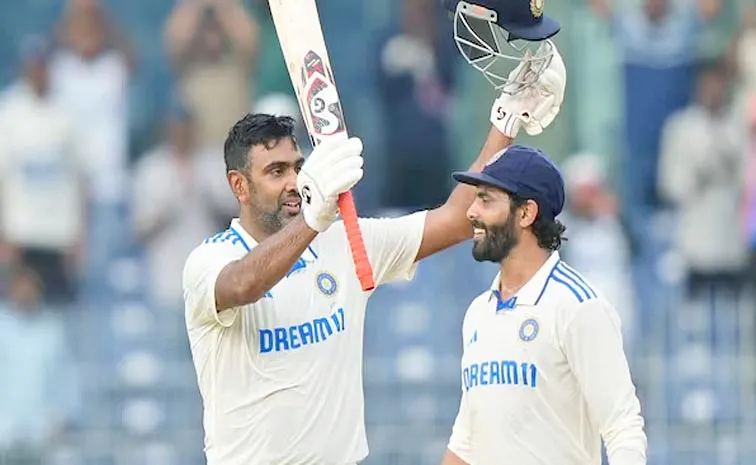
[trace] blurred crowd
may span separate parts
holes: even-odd
[[[135,47],[138,38],[99,0],[67,0],[48,30],[31,29],[9,39],[14,53],[4,66],[13,71],[0,95],[0,267],[3,276],[0,327],[0,464],[39,464],[47,445],[78,419],[88,378],[77,361],[65,320],[72,308],[94,308],[104,263],[114,250],[135,246],[143,258],[148,306],[182,314],[181,271],[187,253],[199,242],[220,230],[235,213],[236,203],[225,182],[221,145],[230,126],[247,111],[260,111],[298,116],[298,108],[265,1],[207,0],[166,1],[158,39]],[[669,284],[680,284],[683,305],[696,301],[716,312],[751,300],[756,290],[756,5],[739,8],[739,26],[728,30],[727,47],[702,59],[698,42],[727,0],[645,0],[613,4],[611,0],[588,0],[594,17],[610,27],[622,98],[622,124],[615,139],[616,157],[574,144],[552,155],[560,161],[568,192],[568,207],[563,217],[569,236],[562,255],[607,294],[621,312],[629,352],[643,352],[642,335],[651,330]],[[487,85],[458,59],[448,19],[436,0],[394,0],[386,10],[391,18],[373,31],[359,50],[346,25],[338,31],[340,8],[320,8],[340,87],[343,78],[347,120],[358,135],[365,131],[368,182],[357,192],[359,209],[368,213],[433,207],[444,201],[451,187],[450,172],[469,163],[476,153],[457,154],[455,114],[488,114],[490,101],[464,111],[454,102],[465,82]],[[142,98],[153,111],[135,112],[132,81],[160,68],[139,54],[161,57],[169,85],[142,89]],[[559,117],[568,128],[574,115],[565,111]],[[340,14],[350,15],[358,1],[351,1]],[[308,137],[300,126],[302,148],[309,149]],[[351,61],[360,72],[346,70]]]

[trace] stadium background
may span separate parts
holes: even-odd
[[[569,70],[567,99],[557,120],[542,136],[522,139],[542,148],[564,166],[573,202],[564,217],[570,236],[563,255],[609,290],[626,319],[626,343],[647,423],[650,464],[748,465],[756,463],[756,379],[754,357],[753,255],[755,240],[735,244],[742,259],[721,266],[690,268],[678,225],[680,217],[698,206],[700,223],[725,223],[725,230],[747,232],[755,220],[746,192],[754,192],[753,169],[744,164],[712,182],[732,187],[734,194],[704,204],[699,197],[709,184],[699,184],[683,143],[667,149],[680,155],[670,179],[695,186],[688,194],[664,200],[636,195],[644,189],[653,191],[659,150],[634,147],[633,141],[653,139],[638,121],[659,121],[697,100],[693,92],[673,104],[653,104],[697,76],[695,62],[724,57],[736,137],[689,126],[691,143],[710,147],[712,165],[702,171],[718,172],[730,157],[743,161],[756,150],[747,109],[756,88],[752,66],[754,22],[746,1],[709,2],[716,14],[700,31],[673,26],[649,37],[639,32],[636,5],[614,5],[614,27],[600,15],[601,1],[565,0],[546,3],[546,12],[564,25],[556,40]],[[179,91],[189,72],[171,66],[163,36],[167,20],[179,3],[165,0],[102,1],[111,27],[117,27],[132,48],[135,65],[124,90],[91,97],[85,85],[62,99],[79,121],[83,144],[108,161],[77,160],[76,166],[86,175],[87,214],[80,227],[74,263],[76,298],[50,298],[32,312],[20,311],[16,296],[25,276],[15,273],[30,245],[6,236],[7,223],[2,225],[2,309],[0,313],[0,464],[190,465],[203,463],[200,406],[179,304],[156,303],[149,287],[161,279],[149,265],[151,253],[183,254],[178,241],[141,237],[133,232],[134,190],[150,193],[156,184],[175,185],[155,172],[133,189],[127,187],[149,152],[162,140],[165,118],[181,123],[196,112]],[[391,215],[439,201],[452,186],[448,171],[466,167],[475,158],[488,128],[487,117],[494,94],[480,75],[462,63],[450,39],[450,21],[433,0],[320,0],[321,19],[351,131],[365,140],[367,172],[355,195],[362,214]],[[489,285],[496,267],[473,263],[467,243],[422,262],[414,282],[379,289],[370,303],[365,342],[365,383],[370,454],[366,464],[435,464],[440,460],[458,404],[461,319],[468,302]],[[29,60],[52,60],[61,49],[44,55],[34,36],[52,37],[60,28],[66,4],[63,0],[0,1],[0,83],[10,94]],[[291,89],[264,1],[250,0],[244,4],[259,32],[255,65],[248,75],[248,109],[291,110]],[[59,205],[44,200],[45,181],[32,178],[14,190],[3,186],[4,207],[34,192],[42,201],[29,203],[32,217],[43,217]],[[404,25],[444,37],[434,48],[391,46]],[[14,175],[4,141],[24,119],[0,122],[1,184]],[[72,74],[108,81],[109,76],[73,64],[52,77],[71,84]],[[701,248],[713,250],[733,243],[703,226],[696,239]],[[180,209],[166,210],[176,229],[195,227],[182,223],[198,203],[187,200]],[[87,138],[99,116],[120,133],[104,141]],[[690,13],[693,1],[680,2],[669,18],[679,26]],[[70,16],[88,16],[97,1],[77,0]],[[626,53],[628,36],[656,45]],[[211,141],[204,155],[219,161],[221,144]],[[224,181],[222,167],[195,176]],[[745,223],[722,215],[742,205]],[[217,209],[220,225],[234,211]],[[196,80],[213,94],[212,80]],[[70,256],[60,246],[47,255]],[[641,100],[648,105],[640,110],[627,107]],[[122,151],[117,144],[120,135],[129,143]],[[231,110],[215,105],[218,115]],[[178,279],[175,270],[162,279]],[[75,105],[80,100],[102,105]],[[31,128],[45,135],[46,126]]]

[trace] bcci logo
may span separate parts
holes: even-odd
[[[325,295],[330,297],[334,295],[337,291],[338,287],[336,279],[330,273],[322,272],[317,275],[316,279],[316,283],[319,290]]]
[[[530,9],[532,14],[534,18],[540,18],[543,14],[544,4],[544,0],[530,0]]]
[[[536,320],[531,318],[524,321],[521,326],[519,332],[519,336],[522,341],[529,342],[535,339],[539,331],[539,326]]]

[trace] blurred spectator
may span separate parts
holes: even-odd
[[[745,190],[743,212],[743,230],[747,239],[750,252],[749,278],[752,291],[756,294],[756,93],[748,101],[750,110],[747,116],[747,124],[748,130],[745,151],[746,160],[745,163]]]
[[[669,115],[688,104],[694,84],[698,40],[704,23],[716,15],[720,7],[720,0],[703,0],[680,2],[669,0],[644,0],[633,2],[617,0],[620,5],[613,5],[611,0],[589,0],[597,14],[610,20],[621,61],[624,86],[624,103],[625,119],[623,157],[623,198],[636,239],[642,244],[648,241],[643,225],[650,216],[650,212],[659,205],[656,189],[659,148],[662,126]]]
[[[615,307],[621,317],[623,336],[628,350],[633,346],[636,315],[636,310],[630,260],[631,256],[630,243],[626,235],[626,231],[619,217],[616,199],[607,184],[606,171],[601,158],[594,154],[586,153],[579,153],[568,158],[563,167],[567,197],[567,207],[561,219],[566,226],[568,239],[563,246],[563,257],[574,267],[581,270],[585,277],[598,287]]]
[[[165,141],[138,160],[134,174],[132,196],[133,217],[135,233],[146,248],[149,278],[149,292],[152,303],[164,309],[182,308],[183,297],[181,279],[184,262],[190,251],[202,241],[218,232],[221,225],[231,218],[237,205],[226,183],[222,153],[198,144],[196,140],[196,124],[191,114],[180,104],[175,104],[167,120]]]
[[[662,151],[660,163],[659,186],[661,195],[679,211],[679,222],[675,244],[688,268],[689,288],[693,296],[715,289],[738,289],[747,259],[747,249],[740,223],[740,207],[743,190],[742,157],[738,125],[728,104],[728,77],[723,66],[717,63],[705,65],[699,75],[696,100],[683,110],[676,113],[666,122],[663,131]]]
[[[48,69],[49,46],[42,38],[32,37],[25,41],[21,51],[23,73],[3,96],[0,106],[0,185],[1,238],[6,253],[29,264],[40,274],[52,303],[71,302],[76,294],[76,272],[79,262],[84,224],[85,192],[80,160],[81,152],[70,117],[51,99]]]
[[[128,159],[128,95],[129,73],[135,62],[125,38],[107,18],[106,13],[98,0],[70,0],[56,31],[59,48],[54,55],[51,65],[51,86],[53,95],[73,117],[82,142],[83,154],[91,185],[91,197],[97,204],[113,204],[122,200]]]
[[[182,98],[196,117],[199,141],[204,144],[222,144],[231,126],[247,112],[253,101],[251,90],[253,86],[252,80],[258,49],[258,27],[244,8],[235,0],[199,0],[179,2],[167,22],[165,34],[166,45],[179,81]]]
[[[388,208],[416,209],[422,207],[434,207],[443,203],[449,193],[450,149],[448,141],[449,121],[449,99],[453,84],[454,60],[459,54],[454,48],[452,31],[439,27],[437,3],[433,0],[404,0],[402,13],[398,27],[385,33],[378,50],[378,88],[386,147],[387,184],[382,190],[384,197],[382,205]]]
[[[728,69],[734,77],[733,82],[733,109],[741,123],[741,139],[745,148],[751,129],[750,125],[753,113],[752,103],[756,98],[756,55],[754,51],[756,47],[756,5],[750,5],[745,8],[741,17],[740,28],[731,41],[726,60]]]
[[[273,20],[271,14],[268,0],[249,0],[250,8],[254,21],[259,26],[259,42],[258,51],[255,62],[254,77],[254,86],[256,99],[271,94],[286,94],[295,99],[295,95],[286,64],[283,56]]]
[[[742,213],[743,230],[747,241],[751,256],[750,265],[750,280],[751,288],[756,296],[756,53],[756,5],[749,5],[744,7],[741,17],[740,29],[733,39],[728,56],[728,63],[736,76],[735,99],[734,109],[742,123],[742,138],[744,154],[744,199]]]
[[[751,94],[756,93],[756,53],[753,52],[756,50],[756,5],[750,5],[746,7],[742,17],[741,26],[732,43],[729,57],[731,66],[734,67],[738,77],[738,87]]]
[[[75,420],[80,400],[78,379],[68,348],[65,332],[59,315],[45,311],[42,286],[36,274],[29,268],[20,265],[14,270],[10,285],[9,300],[0,304],[0,371],[4,384],[0,392],[0,463],[11,465],[42,465],[46,448]]]

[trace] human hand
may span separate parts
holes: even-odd
[[[504,92],[495,100],[491,110],[490,120],[493,125],[506,136],[514,138],[523,127],[529,135],[539,135],[555,119],[559,112],[563,101],[566,84],[566,69],[562,58],[557,48],[553,45],[553,55],[548,66],[535,83],[514,94]],[[530,72],[529,63],[523,62],[509,74],[509,81],[518,82],[518,75]]]
[[[322,141],[311,153],[300,170],[297,180],[297,187],[302,199],[302,206],[304,218],[309,227],[318,232],[325,231],[338,216],[338,208],[337,203],[339,195],[352,189],[363,176],[363,160],[362,156],[363,144],[359,138],[354,137],[347,139]]]

